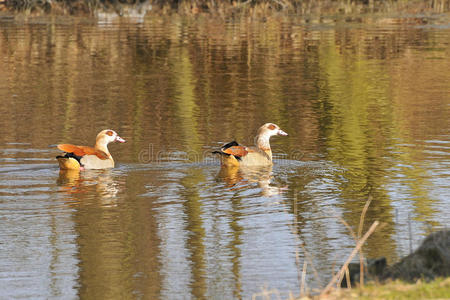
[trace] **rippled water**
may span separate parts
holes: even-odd
[[[366,228],[377,219],[385,225],[370,238],[364,250],[368,257],[386,256],[391,263],[409,252],[428,232],[449,226],[450,172],[449,96],[450,92],[450,20],[447,15],[430,16],[367,16],[355,19],[336,18],[311,20],[276,17],[263,22],[202,17],[196,19],[152,16],[137,23],[128,19],[32,18],[24,20],[0,19],[0,208],[0,293],[5,298],[160,298],[165,299],[212,298],[216,299],[247,298],[264,288],[277,289],[283,297],[299,291],[297,253],[302,267],[304,259],[310,259],[319,275],[317,279],[308,263],[307,287],[318,288],[331,277],[333,265],[342,263],[355,244],[343,221],[356,231],[366,199],[373,198],[366,216]],[[256,129],[266,122],[275,122],[290,135],[271,139],[275,160],[274,168],[233,171],[220,170],[219,162],[210,153],[223,143],[235,139],[244,144],[252,144]],[[116,130],[129,143],[109,146],[118,166],[113,170],[60,173],[55,160],[57,143],[93,144],[96,134],[107,127]]]

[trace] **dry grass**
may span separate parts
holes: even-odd
[[[46,14],[50,13],[60,15],[93,15],[97,12],[122,12],[124,7],[133,7],[152,6],[150,13],[170,15],[175,14],[193,16],[203,13],[225,16],[232,16],[238,14],[243,14],[251,16],[268,16],[274,14],[297,15],[352,14],[388,12],[390,13],[402,11],[406,13],[431,12],[441,13],[449,10],[450,4],[448,0],[426,0],[404,1],[382,0],[373,1],[359,0],[350,1],[346,0],[232,0],[225,1],[211,0],[149,0],[145,1],[135,0],[107,1],[91,0],[81,0],[77,1],[65,0],[0,0],[0,11],[5,10],[12,12],[24,12],[28,14]]]

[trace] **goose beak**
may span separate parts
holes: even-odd
[[[287,136],[288,134],[282,130],[280,128],[277,133],[277,135],[283,136]]]
[[[125,140],[119,136],[117,136],[115,140],[116,141],[121,143],[125,143],[127,141]]]

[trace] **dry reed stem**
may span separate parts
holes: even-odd
[[[270,296],[274,295],[277,297],[275,298],[281,300],[279,292],[277,289],[273,289],[269,290],[265,288],[267,287],[262,287],[262,292],[260,293],[256,293],[252,295],[252,300],[256,300],[258,298],[256,297],[261,297],[264,299],[271,300],[272,297]]]
[[[347,288],[351,289],[351,283],[349,271],[348,266],[345,270],[345,274],[347,286]]]
[[[298,238],[298,231],[296,225],[298,221],[297,214],[297,199],[295,196],[294,207],[294,222],[291,226],[291,230],[296,239],[297,243],[297,245],[301,243],[300,242]],[[301,286],[302,280],[302,276],[300,272],[300,258],[298,248],[297,246],[295,251],[296,257],[296,262],[298,279],[300,284],[300,296],[302,293],[302,284]]]
[[[360,238],[362,233],[365,216],[369,206],[372,200],[372,196],[369,196],[367,201],[366,202],[360,217],[360,222],[358,230],[358,239]]]
[[[328,293],[336,282],[342,275],[345,271],[346,268],[348,268],[348,265],[356,254],[358,253],[360,249],[367,239],[374,231],[379,224],[379,222],[375,220],[369,229],[364,235],[357,243],[356,247],[355,247],[350,255],[347,259],[344,264],[340,270],[331,280],[322,292],[321,291],[320,297],[321,297]]]
[[[303,266],[302,274],[301,278],[300,295],[301,298],[305,296],[306,294],[306,276],[307,262],[305,259]]]
[[[300,296],[302,293],[302,284],[301,286],[302,278],[302,273],[300,273],[300,258],[299,253],[297,247],[295,253],[296,254],[296,258],[297,274],[300,285]]]
[[[307,259],[309,264],[310,264],[313,271],[315,277],[318,283],[320,288],[324,287],[323,286],[323,284],[317,271],[315,267],[314,266],[311,256],[310,256],[308,251],[306,249],[303,244],[301,246],[305,254],[306,259]]]
[[[360,221],[358,229],[358,235],[356,236],[353,230],[347,222],[340,217],[336,217],[349,231],[353,238],[356,244],[359,240],[360,240],[363,228],[365,216],[367,212],[369,206],[372,200],[373,199],[370,195],[368,199],[366,202],[360,217]],[[363,286],[364,284],[364,265],[362,248],[361,246],[360,253],[360,274],[362,274],[360,277],[360,285]],[[342,281],[344,277],[344,273],[339,279],[336,286],[340,286]]]
[[[365,216],[369,206],[372,200],[372,196],[370,194],[364,207],[360,217],[360,222],[358,230],[358,237],[357,235],[358,241],[361,237],[361,236],[363,228]],[[362,246],[361,248],[360,253],[360,286],[363,287],[364,285],[364,259],[362,250]]]
[[[289,298],[287,299],[291,300],[295,300],[295,298],[292,292],[293,291],[289,291]]]
[[[348,223],[340,217],[337,217],[340,221],[349,231],[355,241],[356,245],[354,249],[347,260],[338,272],[333,275],[332,279],[325,288],[321,292],[319,297],[320,297],[329,292],[329,291],[337,280],[339,287],[345,275],[346,277],[347,287],[351,288],[350,276],[348,268],[348,265],[356,254],[359,252],[360,256],[360,271],[362,275],[360,275],[360,285],[363,286],[364,282],[363,272],[364,272],[362,247],[366,240],[380,223],[376,220],[371,226],[361,240],[361,237],[366,213],[372,200],[370,195],[361,213],[357,236]],[[303,244],[300,244],[304,252],[306,260],[304,262],[302,271],[300,277],[300,260],[298,251],[296,249],[296,262],[300,284],[300,297],[304,297],[306,294],[306,273],[307,263],[309,262],[313,270],[316,279],[320,287],[323,286],[317,271],[308,252]],[[298,232],[295,225],[297,222],[297,212],[296,201],[294,201],[294,224],[291,225],[291,230],[299,243]]]
[[[297,242],[297,245],[301,245],[302,248],[305,254],[304,269],[300,273],[300,258],[298,250],[296,248],[296,258],[297,272],[299,277],[300,289],[300,297],[302,294],[302,290],[306,291],[306,265],[307,261],[311,266],[313,270],[314,276],[322,290],[323,284],[317,271],[314,267],[312,260],[303,244],[300,241],[298,237],[298,231],[296,226],[297,222],[297,196],[294,199],[294,205],[293,209],[294,217],[294,222],[290,226],[291,231],[293,234]]]
[[[346,221],[341,218],[342,217],[337,217],[340,222],[349,230],[351,235],[352,235],[353,238],[356,246],[357,242],[358,244],[358,240],[353,230]],[[342,274],[342,276],[338,278],[337,285],[338,288],[340,286],[345,274]]]

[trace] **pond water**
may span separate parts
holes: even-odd
[[[215,299],[248,298],[266,288],[283,297],[299,293],[299,271],[308,260],[306,283],[309,290],[325,285],[356,244],[343,221],[356,232],[365,202],[372,199],[365,218],[364,232],[376,219],[384,224],[369,239],[363,251],[369,257],[385,256],[392,263],[416,247],[427,233],[450,226],[450,19],[448,14],[429,15],[298,18],[274,16],[260,21],[246,18],[154,16],[139,19],[50,17],[20,18],[0,17],[0,293],[4,298],[171,299]],[[275,159],[273,168],[225,172],[211,152],[232,139],[251,146],[257,128],[268,121],[278,124],[289,136],[271,138]],[[117,165],[115,169],[60,174],[55,157],[60,153],[53,145],[61,143],[92,145],[98,132],[107,128],[113,129],[129,142],[109,145]]]

